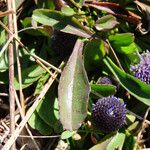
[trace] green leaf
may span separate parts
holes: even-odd
[[[70,7],[68,5],[64,5],[66,6],[62,7],[61,12],[67,16],[74,16],[72,15],[76,14],[74,10]]]
[[[49,90],[46,95],[43,99],[39,104],[37,108],[36,109],[36,110],[38,114],[43,120],[45,123],[54,128],[55,127],[55,123],[57,123],[59,119],[58,107],[58,103],[56,95],[57,94],[56,91],[57,87],[56,84],[53,84]]]
[[[52,128],[45,123],[40,117],[36,111],[32,114],[32,115],[28,121],[29,125],[34,129],[38,130],[41,134],[45,135],[49,135],[53,132]]]
[[[115,133],[110,133],[112,134],[109,134],[103,138],[100,142],[97,143],[99,144],[97,144],[91,148],[89,149],[92,150],[106,150],[107,146],[111,141],[115,135]]]
[[[88,79],[86,74],[83,62],[82,56],[83,42],[82,42],[79,40],[77,40],[77,41],[74,48],[72,53],[61,75],[61,76],[58,89],[59,108],[60,112],[60,118],[61,122],[63,125],[64,129],[71,130],[75,130],[79,128],[86,117],[87,115],[88,100],[89,96],[90,90]]]
[[[120,23],[118,22],[117,22],[116,18],[112,15],[106,15],[108,16],[104,16],[97,20],[95,24],[95,28],[99,31],[106,31],[112,29],[117,25]]]
[[[45,69],[44,69],[38,65],[32,65],[31,67],[27,68],[22,71],[22,87],[23,89],[26,88],[32,84],[40,78],[42,74],[46,72]],[[16,75],[14,81],[14,85],[16,90],[19,90],[19,86],[18,75]]]
[[[114,133],[112,133],[107,136],[103,139],[96,145],[91,148],[90,150],[113,150],[118,148],[122,149],[124,142],[125,138],[125,134],[121,132],[119,133],[118,131],[117,134],[114,135]]]
[[[87,70],[91,70],[95,69],[95,68],[100,66],[100,62],[101,60],[104,56],[106,52],[105,51],[105,44],[103,40],[98,39],[94,39],[94,40],[89,41],[85,47],[84,52],[84,59],[85,67]]]
[[[81,8],[84,2],[84,0],[68,0],[76,6],[76,7]]]
[[[91,90],[93,93],[97,93],[101,95],[102,96],[109,96],[115,94],[116,90],[116,87],[113,85],[105,85],[95,84],[91,84]]]
[[[5,43],[6,39],[6,32],[2,27],[0,30],[0,46],[1,48],[4,43]]]
[[[48,73],[44,75],[38,80],[37,85],[35,89],[34,96],[38,94],[39,94],[43,87],[43,86],[49,77],[51,75]]]
[[[8,60],[8,51],[7,50],[2,54],[0,54],[0,72],[3,72],[7,70],[9,65]]]
[[[63,133],[62,131],[61,138],[62,139],[67,139],[73,136],[76,132],[77,131],[64,131]]]
[[[118,52],[125,54],[130,54],[136,51],[137,49],[136,44],[134,42],[134,35],[130,33],[122,33],[124,34],[119,34],[111,35],[109,36],[109,40],[113,48]]]
[[[136,137],[135,137],[132,135],[126,130],[126,139],[124,145],[124,149],[127,150],[140,150],[140,149],[137,142],[136,141]]]
[[[106,149],[107,150],[111,150],[118,149],[116,148],[122,149],[125,139],[125,134],[121,132],[120,133],[118,132],[113,138],[109,144],[108,145]]]
[[[110,70],[114,75],[119,82],[122,86],[123,87],[132,95],[142,102],[149,106],[150,106],[150,85],[148,85],[136,78],[131,75],[128,74],[123,71],[113,63],[109,57],[106,57],[104,60],[104,62]]]
[[[57,30],[61,30],[63,32],[74,34],[79,36],[89,38],[94,33],[92,33],[85,27],[81,24],[80,23],[77,19],[71,16],[67,16],[62,13],[58,11],[53,11],[45,9],[38,9],[34,11],[32,17],[34,20],[42,24],[50,26]]]

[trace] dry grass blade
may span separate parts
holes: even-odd
[[[140,143],[141,139],[141,137],[144,131],[147,126],[146,123],[147,125],[146,119],[150,110],[150,107],[149,107],[146,112],[144,116],[141,129],[139,133],[138,134],[137,139],[137,143]]]
[[[1,12],[0,10],[0,17],[8,16],[9,15],[14,13],[14,11],[12,10],[7,10],[9,11]]]
[[[22,121],[24,118],[24,112],[23,112],[21,107],[20,104],[16,91],[15,93],[15,97],[18,108],[21,115]],[[30,137],[32,140],[37,150],[41,150],[40,149],[38,145],[34,139],[32,134],[27,125],[25,126],[27,131],[30,136]]]
[[[10,133],[13,134],[14,134],[15,128],[15,104],[14,89],[14,47],[12,43],[10,43],[8,48],[9,56],[9,94],[10,110]],[[13,25],[13,18],[12,14],[9,14],[8,19],[8,26],[9,30],[13,33],[14,28]],[[12,10],[12,5],[13,1],[11,0],[7,0],[7,3],[8,11]],[[10,147],[12,149],[10,150],[15,150],[15,143]],[[8,37],[11,38],[12,35],[9,33]]]

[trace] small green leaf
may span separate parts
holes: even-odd
[[[116,90],[116,87],[113,85],[105,85],[95,84],[91,84],[91,90],[94,94],[95,92],[101,95],[102,96],[107,96],[115,94]]]
[[[139,123],[140,125],[139,121],[136,121],[130,125],[130,126],[126,129],[130,132],[134,131],[133,132],[138,129],[139,125],[140,127]]]
[[[59,104],[60,118],[61,122],[63,125],[64,129],[71,130],[77,130],[81,125],[85,118],[86,118],[87,114],[88,101],[90,90],[88,79],[85,70],[82,57],[83,44],[84,43],[79,40],[77,40],[76,44],[70,57],[61,75],[60,82],[59,80],[58,93]]]
[[[22,71],[22,87],[23,89],[26,88],[32,84],[40,78],[42,74],[46,72],[45,69],[44,69],[38,65],[32,65],[31,67],[27,68]],[[19,90],[19,86],[18,75],[17,75],[14,80],[14,85],[16,90]]]
[[[115,135],[117,133],[113,133],[109,134],[102,139],[102,140],[97,143],[99,144],[97,144],[91,148],[89,149],[92,150],[106,150],[106,149],[108,145],[111,141]]]
[[[62,139],[67,139],[73,136],[76,132],[77,131],[64,131],[63,133],[62,131],[61,138]]]
[[[74,10],[70,7],[66,5],[63,7],[62,6],[61,12],[67,16],[74,16],[72,15],[76,14]]]
[[[37,85],[35,89],[34,95],[35,95],[39,94],[45,82],[46,82],[50,75],[48,74],[50,73],[48,73],[44,75],[38,80]]]
[[[106,149],[107,150],[111,150],[118,149],[116,148],[122,149],[125,139],[125,134],[121,132],[120,133],[118,132],[113,138],[108,145]]]
[[[125,33],[121,34],[111,35],[109,37],[109,40],[113,48],[118,52],[125,54],[130,54],[136,51],[137,49],[137,48],[134,42],[134,35],[130,33]]]
[[[95,28],[99,31],[104,31],[112,29],[120,23],[118,22],[117,22],[116,18],[112,15],[106,15],[108,16],[104,16],[97,20],[95,24]]]
[[[2,54],[0,54],[0,72],[3,72],[7,70],[9,66],[8,59],[8,54],[7,50]]]
[[[36,111],[32,114],[32,115],[28,121],[29,125],[34,129],[38,130],[41,134],[45,135],[49,135],[53,132],[52,128],[45,123],[40,117]]]
[[[81,8],[84,2],[84,0],[68,0],[76,6],[76,7]]]
[[[101,60],[104,56],[106,52],[105,51],[105,44],[103,40],[95,39],[90,41],[89,41],[85,47],[84,52],[84,59],[85,67],[87,70],[91,70],[95,69],[95,68],[100,66],[100,62]]]
[[[123,87],[132,95],[142,102],[149,106],[150,106],[150,85],[148,85],[136,78],[128,74],[123,71],[113,63],[111,59],[108,57],[107,56],[104,60],[104,62],[110,70],[114,75],[119,82],[122,86]]]

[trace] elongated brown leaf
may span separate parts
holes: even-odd
[[[79,40],[77,40],[73,51],[61,75],[61,76],[58,89],[59,109],[60,113],[60,117],[61,123],[62,123],[64,128],[68,130],[75,130],[79,128],[87,115],[87,111],[88,101],[89,96],[90,88],[87,76],[84,68],[82,56],[83,42],[82,42]]]

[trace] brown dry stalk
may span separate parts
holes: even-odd
[[[145,128],[145,124],[146,122],[147,124],[146,119],[149,113],[150,109],[150,108],[149,106],[144,116],[142,124],[141,129],[137,136],[137,141],[136,139],[137,143],[140,143],[142,133],[143,133],[146,127]]]
[[[8,48],[9,54],[9,94],[10,110],[10,133],[13,134],[14,134],[15,128],[15,104],[14,89],[14,60],[13,45],[14,44],[10,43]],[[12,14],[9,14],[8,17],[8,26],[9,30],[13,33],[13,18]],[[7,3],[8,11],[11,10],[12,10],[12,0],[7,0]],[[10,150],[15,150],[15,141],[13,145],[12,144],[10,148],[12,149]],[[11,34],[8,34],[8,38],[11,38]]]
[[[3,17],[14,13],[14,11],[13,10],[9,10],[4,12],[0,11],[0,17]]]

